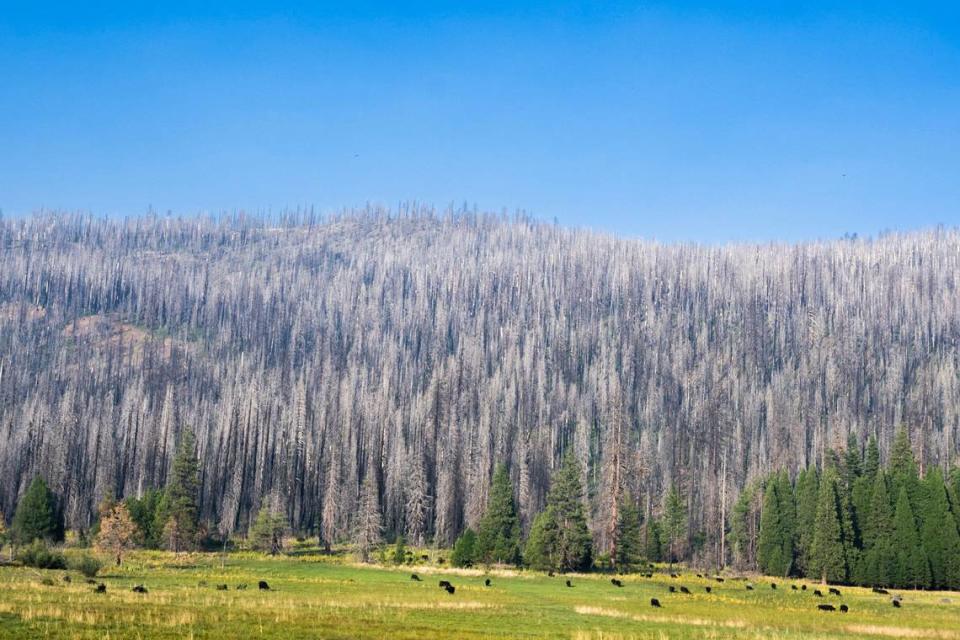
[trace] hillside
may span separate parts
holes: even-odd
[[[476,215],[365,211],[318,221],[304,216],[277,224],[239,217],[219,220],[146,217],[115,221],[56,215],[0,223],[0,509],[9,514],[34,474],[43,474],[63,500],[68,526],[87,527],[105,494],[129,496],[164,484],[178,435],[183,428],[194,429],[200,446],[203,517],[214,530],[245,529],[251,512],[265,499],[284,510],[293,528],[336,540],[348,535],[362,480],[375,477],[387,531],[446,544],[482,514],[495,463],[508,462],[526,527],[543,504],[550,472],[571,448],[587,470],[592,529],[601,552],[608,546],[613,499],[628,489],[646,514],[659,512],[665,491],[676,485],[688,502],[697,555],[710,560],[718,553],[722,518],[748,481],[774,468],[798,469],[821,462],[829,448],[843,448],[849,435],[876,436],[885,454],[899,425],[908,427],[922,467],[956,461],[960,408],[960,231],[942,231],[791,245],[667,245],[578,231],[526,220]]]

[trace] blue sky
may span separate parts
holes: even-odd
[[[0,210],[11,216],[52,208],[131,216],[142,212],[257,211],[311,205],[322,211],[415,200],[440,206],[466,202],[485,210],[520,210],[561,223],[668,241],[793,240],[960,224],[960,7],[946,3],[603,3],[353,3],[335,4],[171,3],[3,3],[0,20]]]

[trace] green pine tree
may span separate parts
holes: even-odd
[[[880,468],[880,452],[878,443],[875,436],[871,436],[868,441],[863,466],[863,475],[867,477],[872,484],[876,474]]]
[[[497,467],[493,477],[487,509],[478,526],[475,554],[475,560],[489,564],[518,564],[520,560],[520,526],[514,499],[513,487],[506,466],[502,464]]]
[[[558,470],[554,475],[547,501],[557,525],[557,544],[556,549],[558,568],[562,571],[587,571],[592,565],[592,540],[587,524],[583,500],[582,473],[580,465],[572,454],[567,454]]]
[[[406,561],[406,549],[404,535],[398,535],[395,542],[393,557],[393,563],[396,565],[403,565]]]
[[[190,549],[196,546],[199,526],[199,461],[197,457],[195,436],[191,430],[185,429],[181,435],[168,481],[162,509],[159,513],[163,521],[162,530],[168,532],[164,535],[166,548],[175,551]]]
[[[823,581],[844,582],[847,578],[847,556],[844,548],[840,509],[840,500],[837,487],[838,482],[835,473],[828,470],[821,479],[817,502],[813,539],[810,560],[810,571],[812,576],[818,577]]]
[[[642,564],[644,553],[641,535],[641,526],[639,510],[628,491],[623,497],[618,510],[618,519],[615,533],[617,541],[616,546],[616,557],[613,558],[616,569],[620,572],[630,572]]]
[[[161,541],[163,521],[157,526],[158,517],[157,516],[163,496],[163,491],[156,489],[150,489],[145,492],[141,498],[131,497],[125,500],[131,518],[137,527],[137,540],[140,545],[149,549],[155,549],[159,547]]]
[[[469,567],[473,565],[476,557],[477,535],[471,528],[467,528],[456,540],[452,551],[450,561],[453,566],[461,568]]]
[[[643,528],[644,542],[644,554],[649,562],[661,562],[663,558],[663,550],[661,526],[658,519],[651,517],[645,523]]]
[[[960,576],[960,540],[955,519],[952,512],[945,481],[939,468],[933,467],[928,472],[924,480],[924,492],[925,500],[921,531],[921,543],[926,554],[930,568],[931,584],[934,588],[948,588],[957,584]]]
[[[264,503],[258,511],[248,533],[248,538],[252,547],[257,550],[274,555],[283,550],[283,537],[287,528],[286,518],[281,514],[272,510]]]
[[[49,541],[54,541],[62,539],[63,526],[60,520],[54,495],[50,490],[42,477],[36,476],[19,502],[16,509],[11,527],[11,537],[14,543],[24,545],[29,544],[38,539]]]
[[[906,487],[901,487],[897,499],[894,521],[894,531],[893,546],[896,552],[896,562],[893,580],[893,586],[919,588],[928,587],[930,582],[930,573],[926,555],[919,539],[916,523],[910,504]]]
[[[785,540],[789,534],[786,530],[782,512],[776,476],[771,476],[766,483],[760,522],[760,531],[757,546],[757,557],[760,570],[769,575],[783,576],[788,573],[792,558],[784,558]]]
[[[665,500],[663,522],[663,530],[668,546],[669,560],[671,564],[679,559],[681,547],[687,536],[688,518],[687,506],[682,496],[675,486],[669,490]]]
[[[524,563],[531,568],[543,571],[556,570],[560,568],[559,558],[557,552],[559,541],[559,535],[557,519],[552,507],[548,506],[545,510],[541,512],[534,518],[524,551]]]
[[[894,524],[894,516],[889,494],[886,474],[880,469],[874,475],[874,484],[869,509],[865,515],[863,532],[864,556],[864,570],[861,577],[864,584],[875,586],[891,586],[895,569],[896,557],[893,546]]]
[[[905,427],[901,427],[897,432],[891,450],[889,464],[889,472],[892,483],[893,495],[899,496],[900,488],[905,488],[911,509],[916,517],[919,510],[921,499],[921,490],[917,465],[912,449],[909,436]]]
[[[817,501],[819,490],[819,480],[816,468],[802,470],[798,476],[796,488],[797,540],[797,563],[801,572],[806,575],[812,575],[811,564],[811,558],[815,528]]]

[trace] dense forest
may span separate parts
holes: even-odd
[[[177,447],[187,430],[196,435],[201,520],[211,532],[246,531],[262,504],[283,515],[290,528],[336,543],[356,530],[356,518],[376,507],[389,539],[401,533],[409,542],[448,545],[483,518],[499,462],[510,476],[524,536],[546,504],[551,479],[569,453],[582,473],[587,521],[597,554],[612,552],[622,508],[635,508],[644,524],[661,518],[671,503],[686,514],[683,539],[672,542],[671,554],[706,564],[740,561],[741,547],[727,544],[738,504],[773,470],[783,469],[790,483],[807,467],[826,469],[854,443],[874,442],[885,465],[900,429],[915,452],[919,478],[957,463],[960,414],[960,232],[945,230],[796,244],[708,246],[630,240],[513,217],[409,208],[398,211],[366,210],[321,218],[299,211],[274,219],[141,217],[117,221],[64,214],[0,220],[0,511],[10,514],[37,474],[47,479],[69,528],[90,527],[104,498],[138,497],[168,484]]]

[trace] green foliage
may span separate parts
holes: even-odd
[[[935,588],[947,588],[960,584],[960,536],[950,503],[944,478],[939,468],[934,467],[929,470],[924,481],[924,510],[922,515],[921,542],[927,557],[930,569],[931,585]]]
[[[837,487],[837,477],[832,471],[828,471],[821,480],[818,496],[810,561],[810,573],[824,581],[841,582],[847,580],[847,568],[840,513],[840,502]]]
[[[649,518],[646,522],[643,530],[645,555],[648,561],[653,562],[661,562],[663,559],[663,552],[662,531],[660,521],[655,518]]]
[[[545,510],[541,512],[534,518],[524,551],[524,563],[531,568],[543,571],[552,570],[559,568],[559,559],[556,551],[558,546],[559,536],[557,518],[552,507],[548,506]]]
[[[55,497],[43,479],[38,475],[33,480],[18,505],[13,520],[11,530],[14,542],[20,544],[28,544],[37,539],[48,541],[63,540],[63,525],[57,510]]]
[[[266,553],[273,554],[279,553],[283,548],[283,538],[287,529],[287,522],[283,514],[272,510],[264,503],[258,511],[255,519],[250,528],[248,536],[252,548]]]
[[[102,567],[103,563],[95,557],[87,554],[85,554],[71,560],[68,564],[71,569],[79,572],[87,578],[91,578],[95,577]]]
[[[46,541],[42,538],[36,536],[31,543],[21,550],[18,556],[18,560],[26,566],[41,569],[67,569],[67,564],[66,559],[62,553],[58,551],[50,549]]]
[[[894,532],[893,545],[896,552],[896,561],[893,579],[893,584],[901,586],[910,586],[914,588],[928,587],[930,583],[930,571],[925,551],[920,542],[913,512],[911,508],[906,487],[901,487],[897,500],[894,521]]]
[[[163,519],[158,515],[164,502],[164,492],[157,489],[150,489],[145,492],[141,498],[130,497],[125,500],[130,515],[137,528],[138,544],[144,548],[153,549],[159,548],[161,542]]]
[[[894,577],[896,558],[893,546],[893,535],[894,531],[893,512],[888,489],[888,481],[884,471],[880,468],[875,474],[869,509],[865,515],[862,540],[864,547],[864,567],[861,573],[861,580],[864,584],[876,586],[890,586]]]
[[[641,526],[639,510],[630,494],[625,493],[619,506],[618,513],[618,519],[615,531],[616,541],[616,554],[612,559],[613,565],[619,572],[629,572],[634,570],[642,564],[644,555],[643,542],[641,536]]]
[[[572,454],[567,454],[559,469],[554,475],[547,502],[555,519],[557,532],[556,548],[557,568],[562,571],[579,571],[588,570],[592,563],[592,540],[587,523],[583,499],[582,470],[580,465]]]
[[[769,575],[782,576],[789,576],[793,563],[794,552],[795,522],[796,518],[793,491],[785,471],[770,477],[765,488],[757,550],[758,560],[761,570]]]
[[[759,524],[754,504],[762,487],[756,482],[751,482],[740,493],[731,513],[730,530],[728,537],[732,551],[735,565],[752,569],[756,559],[755,555]]]
[[[506,466],[501,463],[494,473],[486,512],[478,524],[478,528],[474,560],[488,564],[520,564],[520,526],[515,503],[513,489]]]
[[[472,566],[476,555],[477,538],[476,534],[471,528],[467,528],[456,540],[451,554],[450,561],[453,566],[462,568]]]
[[[663,523],[663,530],[668,546],[670,563],[677,561],[681,546],[687,535],[688,516],[686,502],[676,487],[671,487],[665,499]]]
[[[174,459],[164,498],[160,503],[157,513],[160,519],[163,542],[168,549],[175,551],[195,548],[198,541],[199,509],[199,461],[197,457],[195,436],[190,429],[183,429]]]
[[[819,476],[814,468],[802,470],[798,476],[796,489],[797,539],[797,564],[800,571],[806,574],[810,573],[813,543],[815,528],[817,501],[819,490]]]
[[[402,535],[398,535],[395,542],[393,557],[393,563],[396,565],[403,565],[406,561],[406,549],[404,537]]]

